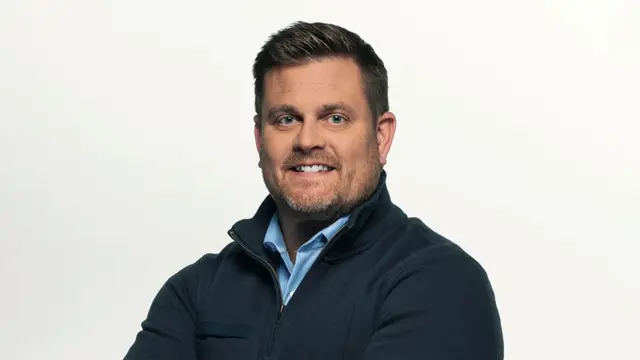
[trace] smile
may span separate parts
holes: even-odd
[[[311,173],[326,172],[334,170],[334,168],[326,165],[299,165],[301,166],[296,166],[292,168],[293,171],[298,172]]]

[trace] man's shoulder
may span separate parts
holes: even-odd
[[[214,270],[218,267],[223,260],[232,256],[236,255],[241,249],[235,242],[230,242],[217,252],[212,252],[203,254],[197,261],[191,265],[200,269],[201,271]]]
[[[397,275],[404,273],[435,266],[442,267],[453,267],[458,268],[463,267],[471,271],[477,272],[481,274],[484,273],[484,269],[475,258],[456,242],[427,226],[420,218],[414,217],[409,217],[401,234],[390,243],[388,251],[396,253],[397,260],[392,273]]]
[[[426,254],[431,254],[445,252],[460,252],[464,253],[464,250],[456,243],[449,238],[445,236],[428,226],[418,217],[408,217],[398,237],[395,241],[399,246],[409,248],[411,254],[415,254],[419,253]]]
[[[238,245],[232,242],[226,245],[218,252],[204,253],[194,261],[183,267],[176,273],[171,278],[182,282],[187,281],[200,281],[204,278],[209,278],[214,277],[222,261],[237,251]]]

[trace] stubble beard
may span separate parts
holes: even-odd
[[[297,216],[306,220],[321,220],[336,219],[351,212],[355,208],[366,201],[373,193],[377,187],[382,170],[382,167],[379,162],[378,149],[375,147],[369,150],[369,156],[366,160],[366,164],[361,165],[369,171],[359,177],[356,173],[352,179],[340,178],[331,195],[327,197],[316,199],[310,199],[295,193],[282,186],[278,185],[272,170],[268,171],[261,165],[263,180],[271,196],[279,208],[284,207]],[[261,150],[260,155],[262,164],[268,163],[268,157]]]

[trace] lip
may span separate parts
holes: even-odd
[[[325,164],[321,163],[301,163],[290,167],[287,170],[295,177],[305,178],[322,177],[327,176],[333,174],[336,168],[330,165]],[[329,168],[329,171],[308,172],[300,171],[296,171],[295,168],[299,166],[315,166],[313,165],[320,166],[325,166]]]
[[[301,163],[293,165],[289,167],[288,166],[288,170],[293,170],[297,167],[304,166],[324,166],[329,168],[331,170],[329,171],[336,170],[336,168],[335,167],[328,164],[322,163]]]
[[[288,173],[290,173],[291,179],[304,179],[308,180],[313,179],[324,179],[329,177],[333,175],[334,171],[333,170],[329,171],[313,172],[300,172],[292,170]]]

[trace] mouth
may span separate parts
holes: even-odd
[[[297,165],[290,168],[292,171],[300,173],[324,173],[329,172],[335,170],[335,168],[327,165],[321,164],[311,164],[309,165]]]

